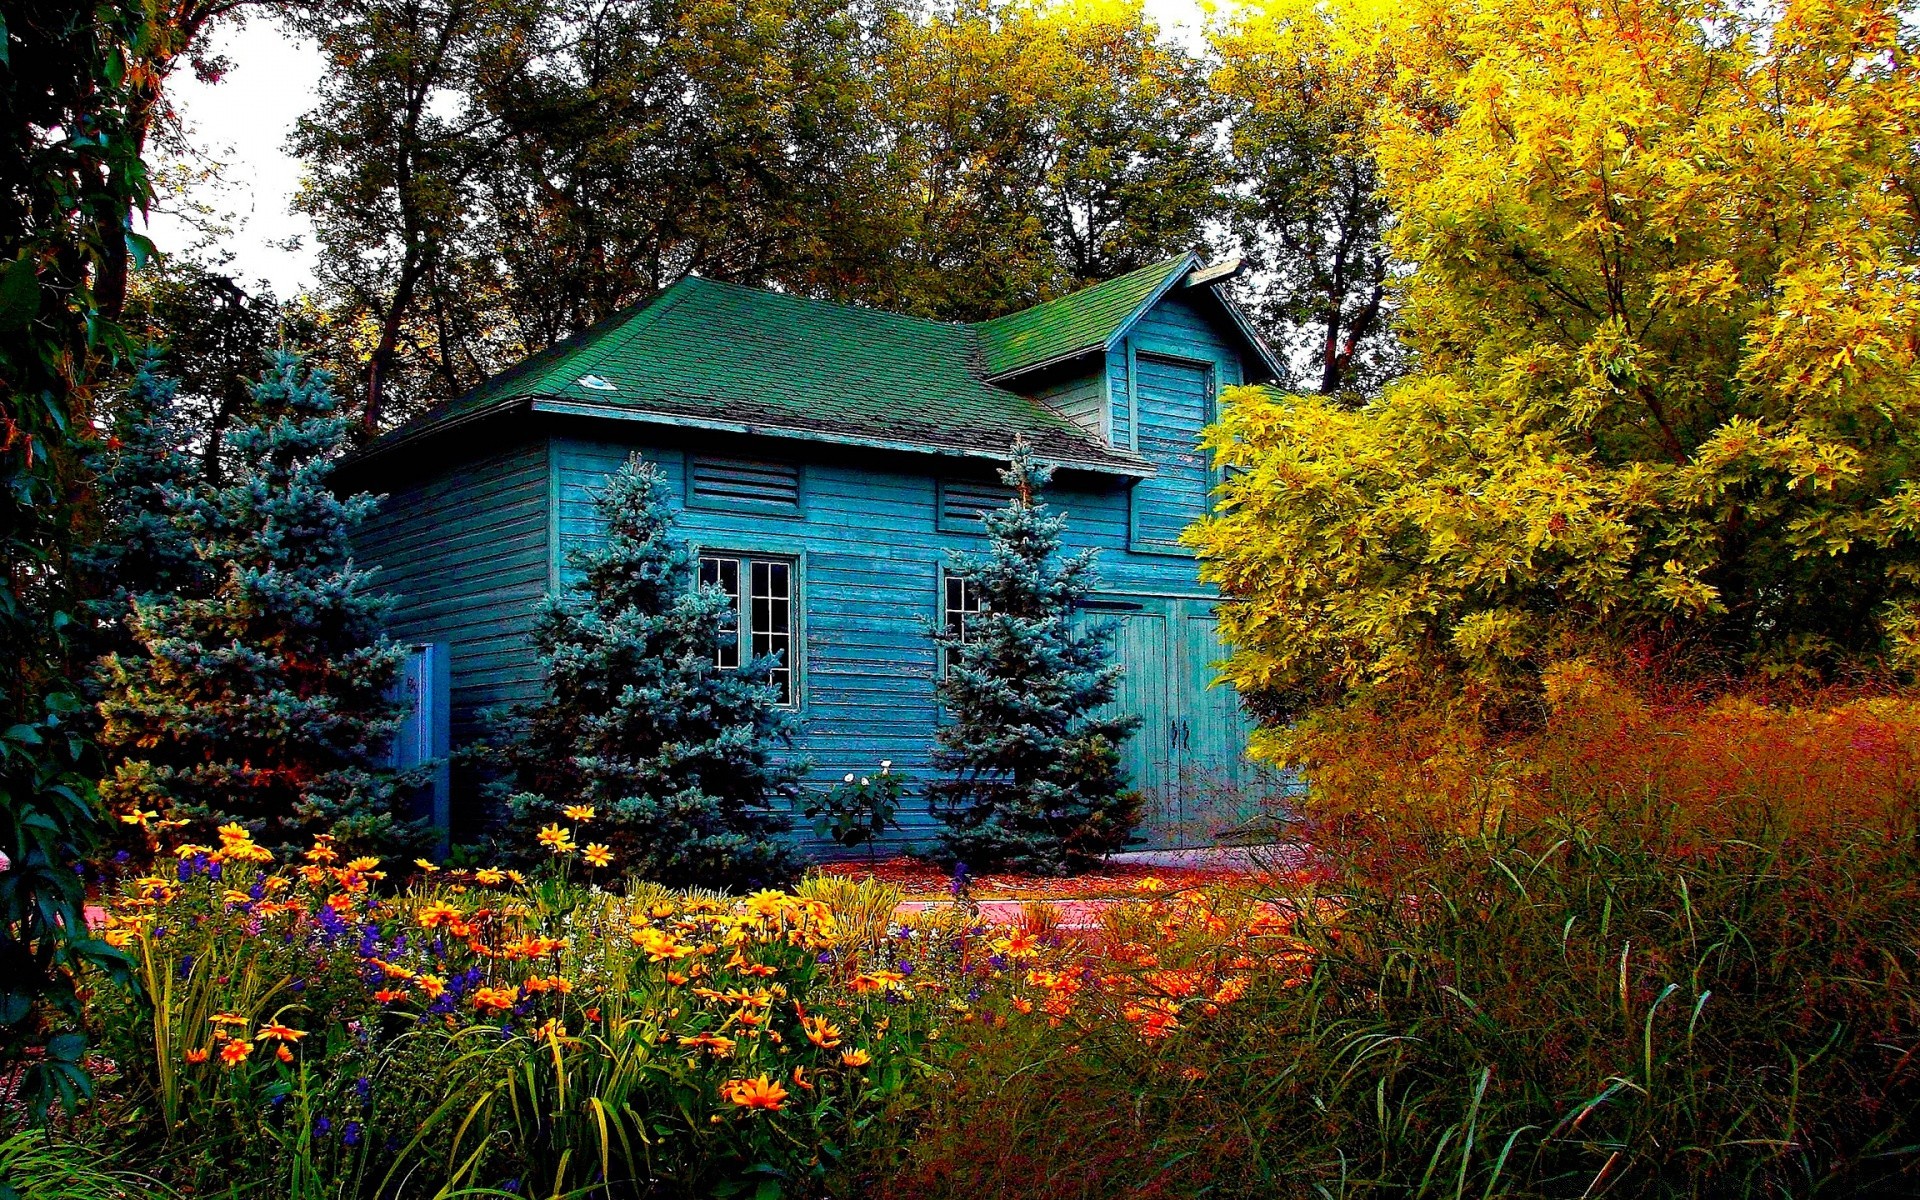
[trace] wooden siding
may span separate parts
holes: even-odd
[[[806,510],[802,520],[773,520],[751,512],[690,508],[680,511],[678,529],[705,550],[785,554],[799,564],[797,688],[802,729],[794,751],[813,760],[811,784],[827,786],[848,772],[871,772],[885,759],[924,783],[938,714],[934,698],[935,649],[924,631],[939,615],[941,571],[954,553],[981,550],[979,534],[942,528],[937,509],[942,488],[935,476],[912,472],[910,466],[809,462],[803,468]],[[1047,502],[1068,512],[1068,548],[1099,547],[1103,588],[1118,592],[1203,596],[1190,561],[1126,554],[1127,508],[1125,492],[1054,490]],[[630,441],[556,437],[553,456],[562,553],[598,534],[590,498],[634,449],[661,466],[682,496],[689,451],[641,441],[638,432]],[[905,805],[898,842],[927,842],[936,828],[918,798]],[[985,475],[967,481],[980,486],[991,482]]]
[[[357,559],[381,568],[375,587],[399,598],[389,629],[401,641],[447,643],[450,651],[452,734],[456,746],[473,737],[476,714],[484,708],[532,699],[539,693],[539,676],[530,641],[534,605],[546,589],[549,576],[547,501],[548,462],[544,440],[532,440],[512,450],[460,461],[420,481],[393,488],[376,514],[355,535]]]
[[[1034,396],[1062,415],[1097,437],[1108,440],[1107,396],[1100,373],[1097,369],[1082,375],[1051,384],[1037,390]]]
[[[1238,351],[1223,329],[1191,301],[1176,293],[1163,299],[1132,328],[1123,346],[1109,357],[1129,378],[1128,405],[1135,419],[1134,446],[1155,468],[1157,476],[1134,488],[1129,548],[1141,553],[1188,554],[1178,541],[1182,530],[1208,511],[1215,476],[1200,445],[1201,430],[1215,417],[1218,391],[1239,384],[1244,377]]]

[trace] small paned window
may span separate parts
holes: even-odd
[[[769,655],[779,660],[769,679],[782,705],[794,704],[793,628],[794,566],[789,559],[713,554],[700,558],[701,583],[720,588],[732,603],[736,618],[731,636],[724,637],[716,655],[716,664],[723,669],[738,669],[742,662]]]
[[[970,577],[947,573],[944,577],[943,612],[943,625],[948,632],[957,636],[959,642],[965,645],[970,639],[972,617],[985,609],[979,587]],[[948,648],[946,666],[951,667],[956,658],[954,648]]]
[[[739,559],[707,556],[700,560],[701,585],[717,587],[727,595],[737,619],[739,609],[740,590],[739,583]],[[716,663],[720,668],[736,669],[740,666],[738,623],[736,618],[736,628],[723,635],[716,652]]]

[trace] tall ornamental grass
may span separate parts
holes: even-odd
[[[1245,996],[1211,1018],[1136,1037],[1101,1004],[1060,1006],[1056,1024],[966,1025],[952,1044],[953,1085],[938,1095],[895,1196],[1581,1197],[1906,1196],[1920,1189],[1920,864],[1903,708],[1849,703],[1834,711],[1647,712],[1610,729],[1560,730],[1565,755],[1535,761],[1531,787],[1477,823],[1410,805],[1397,813],[1347,806],[1334,820],[1306,822],[1315,858],[1254,898],[1285,915],[1286,937],[1261,949]],[[1108,929],[1085,948],[1148,990],[1179,942]]]

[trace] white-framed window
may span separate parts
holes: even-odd
[[[791,706],[795,703],[794,614],[797,588],[794,560],[780,557],[715,552],[700,556],[700,577],[702,585],[719,587],[732,602],[736,619],[732,637],[724,637],[716,653],[716,664],[723,669],[738,669],[742,663],[763,656],[774,656],[780,661],[769,677],[781,705]]]
[[[985,610],[980,588],[971,577],[944,571],[942,577],[942,625],[945,630],[957,636],[959,643],[964,644],[970,640],[972,617]],[[953,648],[946,650],[946,666],[950,668],[956,656]]]

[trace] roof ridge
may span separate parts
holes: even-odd
[[[703,285],[720,287],[788,300],[814,306],[832,308],[860,314],[941,327],[945,329],[970,329],[974,323],[958,321],[947,321],[849,301],[826,299],[762,286],[709,278],[689,273],[675,283],[692,281]]]

